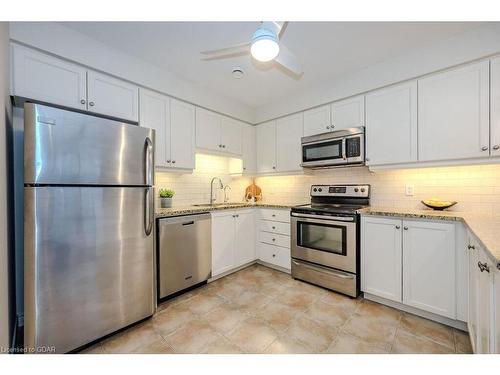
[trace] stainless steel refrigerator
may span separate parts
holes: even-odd
[[[51,351],[53,347],[57,353],[68,352],[153,314],[155,302],[154,293],[154,131],[134,125],[37,104],[26,103],[24,109],[24,257],[25,347],[38,352]]]

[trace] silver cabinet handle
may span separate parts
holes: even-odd
[[[174,160],[172,160],[172,163],[175,164],[177,162]]]
[[[400,229],[400,226],[398,225],[395,226],[396,229]]]
[[[330,129],[330,126],[326,126],[326,129]]]
[[[91,106],[94,106],[94,102],[90,101],[92,102],[89,102],[90,107]]]
[[[274,258],[276,255],[277,254],[273,254],[272,257]]]
[[[483,146],[482,148],[481,146],[481,151],[487,151],[488,149],[488,147],[487,146]]]
[[[171,160],[167,160],[167,163],[171,163]]]
[[[475,246],[474,245],[470,245],[470,244],[466,247],[470,250],[475,250]]]
[[[493,150],[497,150],[500,149],[500,145],[494,145],[493,148]]]
[[[275,227],[274,225],[272,228],[273,230],[277,228]]]
[[[81,104],[85,104],[86,102],[86,100],[82,99],[80,102]]]
[[[221,148],[222,148],[222,144],[219,144],[218,147]]]
[[[403,227],[404,230],[408,230],[408,227],[406,226]]]
[[[276,166],[271,167],[274,169],[276,169]]]
[[[484,263],[478,262],[478,266],[481,272],[484,272],[485,271],[489,273],[490,271],[490,269],[487,263],[486,262]]]
[[[222,148],[226,148],[226,145],[222,145]]]
[[[276,215],[274,214],[272,214],[272,217],[276,217]]]
[[[248,168],[244,167],[243,166],[243,170],[246,170]]]
[[[277,240],[274,238],[272,238],[272,241],[275,242]]]

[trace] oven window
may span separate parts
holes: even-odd
[[[346,242],[347,228],[344,226],[340,226],[328,224],[320,224],[304,222],[297,222],[297,246],[318,250],[346,256]]]
[[[334,141],[325,142],[303,146],[303,162],[317,161],[333,159],[342,158],[342,140],[332,140]]]

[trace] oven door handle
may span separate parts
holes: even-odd
[[[309,218],[325,222],[339,221],[346,222],[354,222],[355,219],[352,217],[344,217],[330,216],[327,218],[322,217],[318,217],[318,215],[305,214],[299,213],[293,213],[292,211],[291,216],[295,217],[304,218]]]
[[[338,271],[328,270],[322,267],[318,266],[312,266],[302,262],[298,262],[293,259],[292,258],[292,263],[297,266],[306,268],[332,276],[337,277],[343,279],[351,279],[355,278],[355,275],[350,275],[342,273]]]

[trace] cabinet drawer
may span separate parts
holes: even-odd
[[[259,243],[259,259],[263,261],[283,268],[290,269],[291,267],[291,256],[290,249],[263,243]]]
[[[288,223],[276,222],[274,221],[260,220],[260,230],[266,232],[281,234],[285,235],[290,236],[290,224]]]
[[[285,235],[271,233],[269,232],[260,232],[260,240],[261,242],[269,244],[287,248],[290,248],[290,237]]]
[[[260,218],[266,220],[278,221],[281,222],[290,223],[290,212],[289,210],[269,209],[260,209]]]

